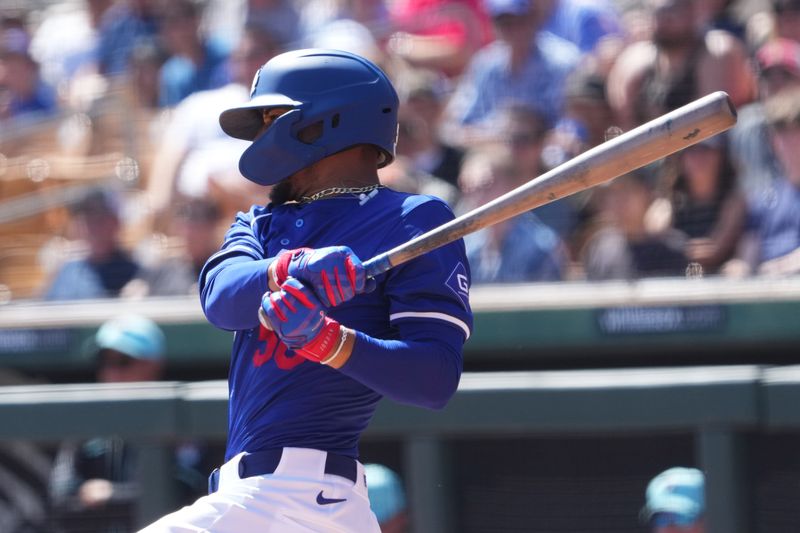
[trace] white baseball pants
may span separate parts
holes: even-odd
[[[140,533],[241,533],[245,532],[272,533],[305,533],[320,532],[343,533],[381,533],[376,518],[371,511],[368,498],[363,465],[357,462],[356,483],[344,477],[325,473],[326,452],[302,448],[284,448],[278,465],[273,474],[251,476],[244,479],[239,478],[239,463],[244,453],[237,455],[220,468],[218,491],[200,498],[193,504],[167,515],[140,531]]]

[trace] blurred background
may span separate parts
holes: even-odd
[[[198,270],[219,245],[236,212],[266,202],[268,191],[242,178],[237,161],[247,143],[226,137],[216,122],[220,111],[247,101],[253,74],[269,57],[304,46],[345,49],[368,57],[386,69],[401,98],[397,162],[380,171],[382,182],[395,189],[441,196],[460,215],[601,143],[712,91],[726,90],[739,111],[736,128],[615,181],[521,215],[465,238],[473,277],[474,334],[465,347],[465,374],[458,394],[441,414],[383,403],[361,446],[362,462],[377,464],[375,506],[387,532],[667,532],[797,532],[800,512],[800,277],[800,0],[0,0],[0,532],[126,532],[205,493],[205,476],[223,459],[226,418],[226,379],[231,337],[206,323],[196,295]]]

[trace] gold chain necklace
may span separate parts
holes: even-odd
[[[384,186],[379,184],[375,184],[367,186],[346,188],[348,187],[333,187],[321,190],[309,196],[304,196],[300,198],[299,203],[306,203],[333,196],[344,194],[363,194],[377,189],[384,188]]]

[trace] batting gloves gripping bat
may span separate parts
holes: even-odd
[[[281,290],[276,292],[268,292],[263,296],[258,318],[263,326],[274,331],[285,345],[307,359],[322,364],[329,364],[340,355],[348,335],[347,330],[335,320],[327,316],[326,309],[311,289],[297,279],[290,278],[281,285]]]
[[[360,260],[350,248],[345,246],[333,246],[316,249],[302,248],[281,252],[269,266],[270,278],[280,288],[289,277],[296,278],[312,288],[314,293],[325,307],[333,307],[351,299],[356,295],[373,289],[375,282],[367,279],[365,270]]]

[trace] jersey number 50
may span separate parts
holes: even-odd
[[[264,348],[257,351],[253,357],[253,365],[258,368],[270,360],[274,357],[276,366],[283,370],[290,370],[304,362],[305,358],[293,352],[288,352],[287,348],[278,338],[274,332],[261,326],[259,333],[259,345],[264,342]]]

